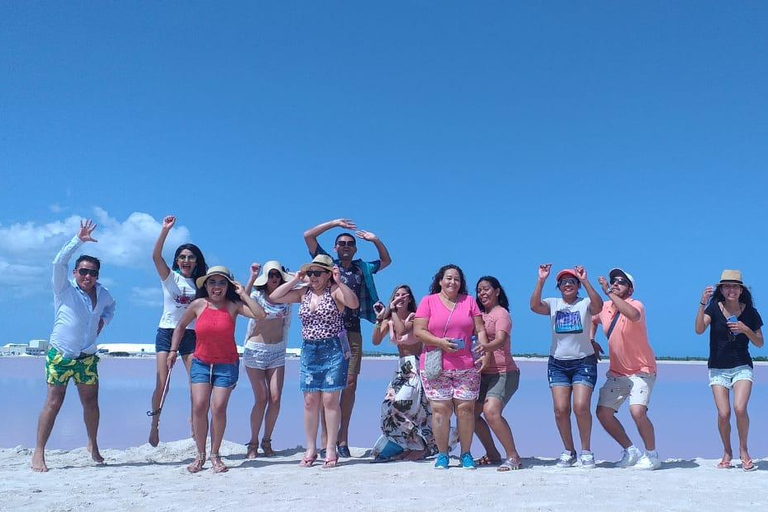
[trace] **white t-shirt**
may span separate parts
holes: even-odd
[[[169,275],[162,283],[164,309],[159,324],[159,328],[175,328],[189,305],[195,299],[196,291],[197,290],[193,279],[184,277],[176,271],[171,271]],[[194,321],[187,326],[187,329],[194,329]]]
[[[589,310],[591,302],[589,298],[578,297],[574,304],[568,304],[559,296],[558,298],[547,298],[542,301],[549,304],[552,335],[552,340],[550,350],[550,355],[559,360],[571,360],[580,359],[594,354],[594,350],[590,342],[589,331],[592,316]]]

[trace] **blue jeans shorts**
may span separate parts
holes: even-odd
[[[594,388],[597,381],[597,359],[595,354],[584,358],[572,360],[558,360],[551,356],[549,357],[548,366],[548,378],[550,388],[558,386],[572,387],[576,383]]]
[[[190,371],[190,380],[192,384],[202,383],[205,384],[210,384],[215,387],[234,388],[239,378],[239,364],[218,363],[216,364],[206,364],[193,356]]]
[[[171,342],[174,329],[168,328],[158,328],[155,343],[155,349],[156,353],[163,352],[169,352],[171,347]],[[186,329],[178,348],[178,354],[182,356],[193,353],[195,349],[196,339],[196,332],[192,329]]]
[[[753,383],[753,368],[748,365],[743,365],[728,369],[718,369],[712,368],[708,370],[710,385],[711,386],[719,385],[731,390],[734,383],[740,380],[747,380]]]
[[[305,392],[332,392],[341,390],[346,387],[349,364],[349,359],[345,358],[339,337],[317,340],[304,340],[301,351],[300,366],[300,391]]]

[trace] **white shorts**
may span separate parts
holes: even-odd
[[[710,383],[710,386],[718,385],[731,389],[734,383],[741,380],[747,380],[753,383],[753,369],[748,365],[742,365],[728,369],[709,369],[708,371]]]
[[[647,408],[649,404],[652,390],[656,379],[656,375],[640,373],[628,376],[623,376],[608,372],[606,375],[606,381],[599,392],[598,406],[606,407],[618,411],[622,404],[629,398],[630,405],[642,405]]]
[[[247,342],[244,348],[243,357],[243,363],[248,368],[263,370],[272,369],[285,366],[285,356],[287,343],[285,340],[279,343],[271,344],[256,342]]]

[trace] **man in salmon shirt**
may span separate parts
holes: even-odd
[[[610,284],[603,276],[599,277],[598,282],[610,300],[605,302],[599,315],[594,316],[590,332],[593,343],[598,323],[602,323],[604,332],[608,340],[610,364],[606,382],[600,390],[596,414],[603,427],[623,448],[623,458],[615,464],[618,468],[634,466],[639,469],[656,470],[661,464],[656,450],[654,427],[647,414],[650,397],[656,378],[657,368],[654,353],[648,342],[645,311],[643,303],[631,297],[635,287],[634,277],[619,268],[614,268],[609,272]],[[645,451],[641,452],[632,442],[615,414],[628,398],[630,405],[630,412],[645,446]]]

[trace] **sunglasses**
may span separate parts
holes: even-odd
[[[98,277],[99,273],[99,271],[95,269],[80,268],[77,271],[79,275],[85,277],[83,276],[89,275],[93,277]]]
[[[182,254],[177,257],[178,260],[183,261],[188,261],[193,262],[197,260],[197,256],[193,255],[186,255]]]
[[[572,278],[564,278],[566,279],[562,279],[559,283],[559,286],[568,285],[568,284],[572,285],[576,285],[578,282],[576,279]]]
[[[623,286],[630,286],[630,282],[628,280],[618,277],[620,278],[615,278],[610,281],[610,285],[617,284]]]
[[[323,270],[306,270],[306,275],[310,277],[314,276],[315,277],[320,277],[322,274],[330,272],[329,271]]]
[[[340,240],[335,244],[340,247],[352,247],[356,246],[356,242],[355,240],[343,241],[345,240]]]
[[[212,278],[210,278],[204,283],[208,286],[225,286],[228,282],[228,280],[224,279],[217,280]]]
[[[269,279],[274,278],[282,278],[282,274],[276,271],[272,271],[274,272],[269,272],[268,277]]]

